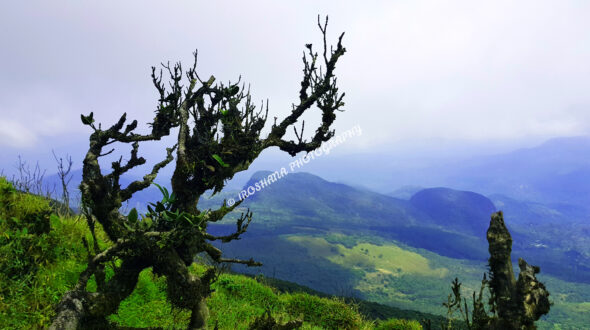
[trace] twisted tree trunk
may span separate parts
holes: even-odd
[[[136,246],[134,250],[145,251],[139,255],[123,257],[124,260],[120,267],[116,268],[114,276],[95,292],[89,292],[85,290],[87,282],[90,277],[85,275],[93,270],[94,264],[90,264],[88,269],[81,275],[78,283],[74,289],[65,294],[57,307],[57,315],[49,329],[109,328],[109,324],[106,317],[116,312],[121,302],[131,294],[136,286],[140,272],[146,268],[153,267],[154,274],[166,276],[168,300],[176,307],[189,309],[192,313],[188,329],[206,329],[208,310],[204,299],[211,293],[210,284],[215,276],[214,270],[210,270],[200,277],[191,274],[185,262],[174,249],[161,249],[154,244],[140,246]]]

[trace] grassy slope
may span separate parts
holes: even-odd
[[[58,217],[54,215],[44,218],[36,215],[49,210],[49,203],[38,197],[20,194],[12,190],[6,181],[0,177],[0,329],[47,328],[54,313],[53,309],[63,293],[75,284],[79,273],[84,269],[87,253],[82,243],[82,237],[91,238],[84,221],[79,218]],[[294,319],[304,320],[303,329],[362,329],[383,328],[386,324],[368,320],[359,313],[355,305],[348,304],[339,298],[321,297],[302,292],[284,293],[247,276],[231,274],[221,274],[214,286],[215,291],[208,300],[211,314],[210,327],[218,325],[220,329],[246,329],[251,322],[268,310],[272,316],[283,322]],[[121,305],[117,314],[111,316],[110,320],[119,326],[134,327],[160,326],[166,328],[184,328],[188,322],[188,311],[173,309],[166,300],[164,278],[154,276],[149,269],[142,272],[136,290]],[[386,328],[401,328],[422,329],[417,321],[389,320]],[[33,233],[30,224],[49,219],[50,231],[41,233]],[[191,271],[198,273],[205,271],[207,266],[192,264]],[[100,229],[98,234],[101,247],[108,245]],[[91,280],[88,285],[89,290],[95,289],[95,283]],[[112,269],[107,267],[107,279],[112,273]]]
[[[369,329],[373,327],[371,322],[364,320],[354,307],[346,304],[338,299],[322,298],[300,293],[288,294],[279,293],[254,279],[242,275],[228,274],[221,274],[213,287],[215,291],[208,300],[208,305],[211,313],[209,323],[212,328],[217,324],[221,329],[244,329],[267,310],[277,319],[285,321],[301,318],[305,321],[303,329],[342,328],[354,328]],[[174,309],[166,301],[164,279],[156,277],[147,269],[141,274],[140,281],[136,290],[122,305],[116,315],[111,316],[111,320],[122,326],[139,327],[147,327],[164,326],[165,328],[184,327],[188,324],[189,315],[187,311]],[[191,270],[198,273],[204,271],[206,267],[194,264]]]
[[[396,242],[376,237],[345,235],[314,230],[311,228],[309,233],[267,238],[256,243],[248,239],[236,243],[243,244],[239,249],[249,257],[264,250],[266,265],[265,275],[274,274],[268,267],[276,267],[280,278],[285,272],[292,275],[289,279],[304,283],[317,290],[335,293],[347,293],[334,290],[325,290],[328,285],[345,281],[352,285],[351,290],[362,293],[362,297],[404,308],[439,313],[444,312],[440,304],[449,292],[450,280],[457,275],[464,283],[464,288],[469,291],[477,288],[485,265],[465,262],[454,259],[446,258],[425,250],[412,248]],[[84,266],[86,253],[81,243],[82,235],[90,238],[83,221],[51,217],[52,234],[37,238],[21,231],[10,233],[6,229],[8,219],[16,215],[24,217],[38,209],[43,202],[29,196],[23,196],[20,201],[21,210],[14,214],[0,213],[0,266],[8,265],[10,260],[19,260],[18,256],[28,253],[24,246],[15,244],[36,238],[35,261],[39,266],[35,273],[20,277],[18,281],[9,281],[0,277],[0,327],[18,328],[47,325],[53,312],[52,307],[66,290],[73,285]],[[151,319],[177,325],[186,315],[181,311],[174,311],[165,303],[162,279],[153,278],[150,272],[145,271],[135,294],[123,304],[117,316],[113,316],[112,320],[138,326]],[[560,325],[565,329],[582,327],[590,323],[590,286],[558,280],[543,273],[539,275],[552,293],[552,299],[555,303],[548,317],[539,324],[542,329]],[[219,299],[222,310],[212,305],[212,322],[219,313],[225,317],[236,315],[239,320],[249,313],[261,313],[268,305],[248,302],[248,295],[237,297],[224,287],[220,287],[209,303]],[[278,298],[274,299],[283,307],[288,298],[275,293]],[[239,284],[253,292],[262,291],[257,286]],[[285,319],[298,316],[285,314],[279,309],[275,313]],[[292,258],[296,259],[290,264],[281,266],[281,262]],[[254,226],[249,234],[259,232]],[[238,306],[234,306],[227,301],[237,302]],[[308,322],[308,326],[313,326],[313,322]],[[231,280],[225,284],[233,285]],[[327,272],[332,277],[325,277]]]

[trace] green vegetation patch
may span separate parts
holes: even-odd
[[[391,319],[378,323],[375,329],[378,330],[419,330],[423,328],[420,323],[414,320],[395,319]]]
[[[75,218],[59,218],[51,214],[49,203],[45,198],[16,191],[5,178],[0,177],[0,328],[42,328],[47,327],[54,312],[54,307],[64,293],[76,283],[79,273],[84,269],[87,253],[83,246],[81,238],[88,234],[85,222]]]
[[[0,328],[47,328],[55,314],[54,309],[64,293],[75,285],[79,275],[86,267],[88,252],[82,242],[83,237],[91,243],[92,238],[83,218],[49,216],[49,229],[45,232],[35,233],[26,229],[51,210],[45,199],[15,191],[4,179],[0,177],[0,199],[2,203],[0,210],[0,239],[3,243],[0,247]],[[267,312],[280,323],[296,320],[303,320],[302,329],[373,329],[373,322],[365,319],[354,304],[348,304],[339,298],[319,297],[304,293],[283,293],[252,278],[243,275],[220,274],[212,287],[214,291],[207,301],[210,311],[209,327],[223,329],[247,329],[250,324]],[[189,311],[173,308],[166,298],[166,278],[154,275],[150,268],[140,274],[138,283],[133,293],[121,303],[119,310],[108,319],[116,325],[124,327],[143,327],[184,328],[188,325]],[[100,249],[110,245],[99,225],[96,229]],[[196,274],[203,273],[207,267],[194,263],[190,270]],[[117,267],[118,261],[105,269],[107,280],[113,273],[112,267]],[[92,292],[97,286],[92,278],[86,286]],[[17,215],[28,220],[23,221]]]
[[[438,268],[433,268],[429,260],[423,256],[415,252],[407,250],[393,244],[376,245],[369,243],[360,243],[355,245],[350,248],[338,243],[330,243],[327,239],[320,237],[296,236],[289,236],[287,239],[292,242],[295,242],[303,246],[308,250],[309,254],[318,257],[324,257],[337,264],[350,266],[360,268],[365,270],[369,273],[379,273],[389,275],[414,274],[439,278],[443,278],[447,276],[450,271],[446,268],[442,267]]]
[[[356,307],[336,298],[323,298],[303,293],[280,293],[255,279],[243,275],[227,274],[221,274],[213,287],[214,291],[207,301],[210,312],[209,326],[213,329],[216,325],[219,329],[247,329],[254,320],[269,311],[274,318],[282,323],[297,319],[304,320],[302,329],[372,329],[372,322],[366,320],[361,316]],[[165,328],[182,328],[187,326],[189,321],[189,311],[175,309],[166,301],[165,284],[165,279],[154,275],[150,269],[142,272],[136,289],[121,305],[117,314],[111,316],[110,320],[120,326],[129,327],[152,327],[161,326]],[[196,273],[202,273],[207,267],[197,264],[193,264],[190,270]]]

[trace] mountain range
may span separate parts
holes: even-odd
[[[491,212],[502,210],[513,239],[513,258],[522,257],[530,263],[541,267],[541,276],[555,294],[557,313],[550,314],[548,324],[560,318],[584,319],[584,307],[590,299],[590,185],[589,138],[554,139],[535,148],[523,149],[500,155],[480,157],[458,163],[448,163],[428,168],[419,168],[407,176],[416,180],[398,187],[384,184],[393,176],[377,166],[374,172],[361,168],[349,169],[351,174],[339,183],[327,181],[316,175],[302,172],[291,173],[250,196],[225,220],[209,228],[215,235],[235,231],[234,219],[249,208],[254,214],[254,220],[241,240],[222,246],[229,257],[254,258],[263,262],[264,266],[254,269],[237,266],[235,270],[289,280],[322,292],[354,296],[402,308],[441,314],[440,304],[446,297],[450,282],[455,276],[463,278],[465,289],[475,290],[485,269],[488,256],[486,234]],[[224,199],[238,199],[240,190],[245,190],[269,175],[268,171],[243,173],[220,194],[199,200],[199,209],[218,208]],[[153,186],[135,196],[126,208],[145,206],[147,202],[161,199],[159,191]],[[381,193],[371,190],[371,176],[381,177]],[[353,163],[343,164],[339,171],[347,170]],[[162,177],[155,180],[161,184],[170,178]],[[72,181],[80,180],[79,170]],[[365,159],[368,164],[377,162]]]

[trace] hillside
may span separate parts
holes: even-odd
[[[496,208],[491,200],[479,194],[447,189],[428,189],[418,192],[413,200],[406,201],[329,182],[309,174],[290,174],[246,200],[239,212],[249,208],[254,211],[254,222],[242,240],[224,246],[224,250],[237,257],[254,257],[265,265],[254,272],[299,283],[323,292],[349,295],[406,309],[414,309],[432,313],[444,313],[439,303],[445,299],[449,283],[457,276],[464,281],[467,294],[476,289],[486,268],[487,244],[485,237],[486,213]],[[556,299],[555,311],[546,318],[546,327],[558,323],[569,324],[586,320],[587,302],[590,302],[590,286],[579,282],[589,279],[583,255],[571,256],[571,250],[557,247],[546,248],[536,244],[537,233],[517,223],[508,222],[514,238],[514,254],[541,267],[541,277],[551,283]],[[226,224],[210,227],[219,234],[229,232],[236,226],[228,220]],[[476,236],[471,221],[479,221],[480,233]],[[221,202],[215,198],[201,203],[205,207]],[[250,185],[266,174],[261,172],[252,178]],[[248,272],[252,270],[235,267],[238,271]],[[506,210],[512,210],[515,206],[511,205]]]
[[[86,251],[81,238],[89,239],[90,234],[84,221],[78,217],[59,217],[52,213],[49,202],[42,198],[17,192],[4,179],[0,177],[0,281],[0,328],[28,328],[47,327],[54,313],[53,309],[62,294],[76,283],[78,275],[85,267]],[[379,329],[386,326],[395,326],[403,328],[421,329],[419,322],[391,319],[392,315],[425,318],[434,316],[361,302],[347,303],[341,298],[313,295],[311,290],[287,282],[275,281],[220,272],[214,287],[215,291],[207,302],[211,312],[209,326],[224,329],[247,328],[255,322],[268,321],[265,312],[282,323],[300,320],[304,329]],[[166,300],[166,280],[145,269],[140,275],[139,282],[133,294],[123,301],[117,313],[110,317],[113,327],[158,327],[171,328],[186,327],[189,315],[187,311],[174,309]],[[194,263],[191,268],[192,272],[201,273],[211,266]],[[100,239],[99,246],[104,248],[109,245],[100,229],[97,234]],[[90,291],[95,290],[96,282],[92,279],[87,286]],[[390,319],[385,321],[372,320],[368,317]],[[274,288],[266,283],[275,283]],[[107,279],[110,272],[107,267]]]
[[[536,147],[521,149],[503,154],[475,158],[446,168],[442,171],[445,177],[441,184],[480,192],[486,194],[503,194],[521,200],[527,200],[551,204],[559,203],[583,206],[587,207],[590,200],[590,186],[586,183],[590,181],[590,136],[552,139]]]
[[[525,202],[501,195],[493,195],[488,198],[476,193],[443,188],[418,190],[408,199],[400,199],[328,181],[307,173],[292,173],[250,197],[236,210],[238,214],[249,208],[254,212],[254,220],[243,239],[222,247],[230,256],[246,258],[252,257],[263,262],[265,266],[254,270],[235,267],[237,271],[274,277],[298,283],[328,294],[351,296],[401,308],[437,314],[445,313],[439,304],[446,299],[450,283],[455,276],[462,279],[467,294],[476,289],[486,268],[487,248],[485,233],[487,218],[486,213],[494,209],[503,209],[514,240],[514,254],[542,267],[541,278],[551,285],[556,304],[541,325],[546,328],[556,324],[569,325],[587,323],[587,304],[590,300],[590,286],[580,283],[589,279],[588,257],[584,249],[582,227],[555,225],[568,219],[568,214],[542,203]],[[199,207],[203,209],[219,206],[224,198],[237,198],[239,191],[225,191],[220,194],[200,201]],[[210,226],[212,233],[219,234],[234,231],[231,213],[222,224]],[[245,188],[263,178],[269,172],[258,172],[248,181]],[[152,194],[148,200],[159,199],[158,195]],[[571,212],[584,212],[572,206]]]
[[[282,233],[297,232],[299,227],[308,227],[317,230],[338,229],[366,233],[400,241],[411,246],[428,249],[446,256],[476,260],[485,260],[487,256],[485,241],[482,236],[476,237],[462,228],[454,230],[445,222],[436,217],[431,216],[408,201],[377,193],[358,189],[342,184],[329,182],[308,173],[293,173],[248,198],[243,204],[243,208],[249,208],[255,212],[258,226],[277,228]],[[256,182],[269,172],[256,172],[246,187]],[[203,203],[203,207],[211,207],[211,204]],[[213,200],[206,203],[220,202]]]
[[[494,205],[489,199],[482,195],[473,192],[463,191],[459,191],[447,188],[432,188],[420,190],[410,198],[410,203],[417,208],[421,210],[441,225],[448,229],[452,229],[461,232],[466,232],[476,236],[480,236],[485,233],[489,224],[489,216],[497,210]]]
[[[435,140],[424,145],[408,145],[406,150],[393,150],[383,147],[376,151],[342,155],[335,154],[309,163],[304,170],[334,181],[343,182],[352,186],[361,185],[375,191],[409,199],[408,192],[416,192],[415,187],[449,187],[454,189],[472,191],[485,195],[502,194],[517,199],[546,203],[562,203],[587,206],[590,199],[589,180],[590,161],[588,157],[590,153],[590,136],[552,138],[535,146],[506,151],[496,151],[484,142],[469,146],[460,144],[447,148],[438,148],[444,143]],[[282,159],[264,168],[274,169],[289,163],[290,159]]]
[[[237,213],[242,212],[249,208],[255,213],[255,220],[252,226],[257,232],[269,231],[273,235],[315,232],[343,231],[360,235],[376,236],[386,240],[396,241],[414,248],[425,249],[445,257],[484,262],[488,256],[485,236],[490,214],[496,209],[505,211],[508,224],[515,239],[514,252],[532,262],[543,266],[544,272],[565,280],[588,283],[590,276],[590,255],[586,245],[585,224],[574,225],[571,221],[564,225],[569,216],[541,203],[533,204],[495,196],[494,201],[480,194],[446,188],[432,188],[419,190],[408,201],[328,181],[307,173],[292,173],[246,199]],[[239,192],[227,192],[199,202],[201,208],[212,208],[221,204],[223,198],[236,198]],[[253,185],[270,172],[255,173],[244,188]],[[570,213],[584,213],[572,205]],[[580,254],[575,260],[570,257],[575,252]],[[224,223],[232,223],[230,214]],[[562,240],[566,234],[574,240]],[[529,225],[534,219],[534,226]]]

